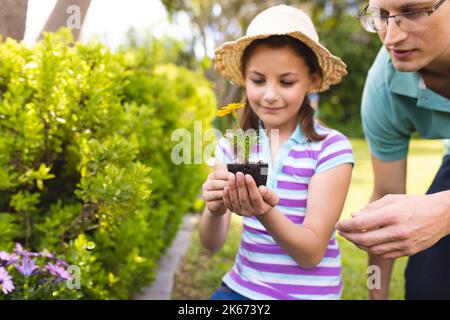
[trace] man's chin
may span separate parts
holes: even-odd
[[[401,60],[397,59],[393,54],[390,54],[391,60],[396,70],[400,71],[401,72],[415,72],[420,70],[425,66],[416,59]]]
[[[393,66],[394,64],[395,69],[401,72],[415,72],[421,69],[421,67],[416,63],[400,61],[398,61],[393,58],[392,60]]]

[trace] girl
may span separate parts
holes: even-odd
[[[268,8],[256,16],[249,26],[246,35],[236,41],[226,43],[216,50],[215,67],[222,75],[239,85],[245,86],[247,104],[240,122],[243,129],[261,129],[260,144],[252,154],[253,160],[259,159],[269,164],[267,186],[258,188],[250,175],[228,173],[225,164],[232,161],[232,150],[222,138],[216,149],[217,166],[203,185],[203,196],[206,206],[200,221],[199,230],[202,244],[212,252],[221,248],[227,237],[232,212],[244,217],[241,243],[232,269],[224,276],[221,287],[213,294],[212,299],[340,299],[342,284],[340,253],[334,234],[334,227],[340,216],[348,189],[354,161],[351,146],[347,138],[338,132],[324,127],[316,123],[313,117],[314,113],[305,94],[312,91],[324,91],[332,84],[338,83],[346,72],[346,65],[321,45],[311,20],[303,11],[284,5]]]

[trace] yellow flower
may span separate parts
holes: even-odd
[[[216,114],[218,117],[222,117],[231,113],[236,112],[234,111],[240,108],[245,107],[245,103],[231,103],[227,105],[223,107],[222,107],[218,110],[217,110]]]

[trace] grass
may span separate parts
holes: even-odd
[[[232,266],[239,243],[242,225],[239,217],[234,216],[232,220],[228,239],[222,249],[214,255],[209,254],[201,245],[196,227],[191,237],[191,244],[177,270],[174,281],[174,288],[172,294],[172,299],[208,299],[218,286],[223,276]],[[425,193],[433,178],[442,160],[443,147],[441,141],[413,140],[410,145],[410,153],[408,159],[408,168],[407,189],[409,194],[421,194]],[[356,163],[348,196],[341,219],[349,218],[351,213],[365,206],[371,194],[373,179],[369,154],[367,144],[362,140],[352,140]],[[343,299],[367,299],[366,277],[367,263],[367,255],[352,244],[339,236],[336,236],[341,248],[344,280]],[[396,261],[392,276],[390,292],[391,299],[404,299],[404,283],[403,274],[407,259],[401,258]]]

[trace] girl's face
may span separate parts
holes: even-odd
[[[252,109],[268,129],[279,128],[287,128],[290,130],[294,130],[298,122],[298,113],[305,97],[307,91],[316,87],[320,82],[320,76],[316,74],[310,74],[309,69],[303,58],[296,54],[294,50],[289,47],[277,48],[271,48],[265,45],[260,45],[253,51],[246,64],[245,74],[246,92],[248,100]]]

